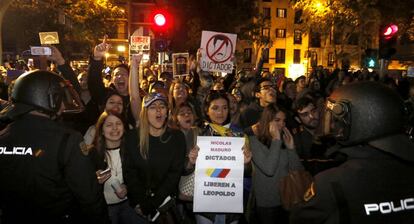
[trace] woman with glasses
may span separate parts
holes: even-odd
[[[235,137],[241,137],[245,135],[241,132],[230,129],[230,113],[229,100],[226,93],[222,91],[217,91],[211,90],[204,103],[205,107],[206,120],[205,124],[202,128],[201,132],[201,136],[212,136]],[[240,214],[229,214],[207,213],[197,213],[196,218],[197,224],[220,224],[228,223],[237,224],[241,216]],[[189,156],[189,164],[195,165],[196,160],[198,155],[199,148],[196,146],[190,151]],[[251,157],[251,153],[248,144],[242,148],[244,156],[244,162],[247,166],[250,162]]]
[[[255,172],[253,172],[253,193],[256,204],[255,210],[258,217],[257,223],[263,224],[284,223],[288,223],[288,217],[287,213],[282,207],[279,193],[278,184],[281,178],[287,175],[289,169],[295,170],[299,169],[303,169],[295,149],[293,138],[290,132],[286,127],[286,113],[278,108],[274,103],[265,108],[258,123],[254,128],[255,136],[249,136],[250,146],[253,154],[252,159]]]
[[[125,172],[125,180],[129,190],[128,195],[131,204],[140,215],[150,219],[153,219],[157,212],[157,210],[166,199],[175,197],[178,187],[179,180],[183,171],[186,149],[186,145],[184,136],[181,131],[171,129],[167,127],[168,109],[168,102],[166,97],[158,93],[151,93],[144,98],[140,114],[140,123],[138,129],[129,132],[126,137],[127,158]],[[173,200],[168,201],[173,204]]]

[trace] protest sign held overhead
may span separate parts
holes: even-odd
[[[202,49],[202,58],[200,63],[201,69],[205,71],[220,72],[231,73],[233,68],[233,59],[236,47],[237,34],[220,33],[209,31],[203,31],[202,34],[201,44],[200,48]]]
[[[189,74],[189,53],[174,53],[173,55],[172,53],[173,63],[173,73],[174,77],[177,76],[185,76]]]
[[[130,54],[138,54],[143,51],[149,51],[150,49],[150,36],[137,36],[133,35],[132,37],[131,35],[130,46]]]
[[[59,44],[59,39],[58,32],[39,32],[40,43],[43,45],[55,44]]]
[[[231,213],[243,213],[243,186],[244,158],[242,150],[245,139],[236,137],[221,137],[197,136],[197,144],[200,149],[196,162],[194,192],[194,212],[208,212]]]

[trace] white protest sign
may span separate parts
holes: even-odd
[[[189,74],[189,53],[174,53],[173,55],[172,53],[173,63],[173,73],[174,77],[179,76],[185,76]]]
[[[197,136],[197,144],[200,149],[196,162],[194,192],[194,212],[238,213],[243,213],[243,184],[244,162],[244,157],[242,151],[245,139],[240,137],[225,137]]]
[[[233,59],[236,47],[237,34],[220,33],[209,31],[202,31],[202,35],[201,44],[200,48],[202,48],[202,58],[200,64],[202,70],[205,71],[220,72],[231,73],[233,68]]]
[[[131,36],[130,49],[130,54],[139,54],[139,52],[145,51],[149,51],[150,49],[150,36],[133,36],[135,35]]]

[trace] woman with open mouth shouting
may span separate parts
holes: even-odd
[[[171,129],[167,127],[168,109],[168,99],[161,94],[157,93],[152,93],[144,97],[140,114],[140,121],[138,129],[130,131],[126,136],[127,158],[125,173],[125,180],[129,188],[128,196],[131,204],[135,209],[137,213],[144,217],[151,219],[157,214],[157,210],[166,198],[175,198],[180,177],[184,168],[184,164],[186,149],[186,142],[183,133],[178,130]]]

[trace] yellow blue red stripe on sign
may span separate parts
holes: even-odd
[[[206,170],[206,174],[210,177],[215,178],[225,178],[229,173],[231,169],[217,168],[210,168]]]

